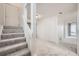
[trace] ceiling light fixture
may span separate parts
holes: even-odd
[[[36,15],[36,19],[40,19],[42,16],[40,15]]]

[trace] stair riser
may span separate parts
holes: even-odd
[[[25,52],[24,50],[20,52],[19,51],[19,55],[16,51],[14,54],[10,54],[6,56],[31,56],[31,52],[28,50],[27,52],[27,48]]]
[[[20,37],[24,37],[24,34],[13,34],[11,35],[1,35],[1,39],[8,39]]]
[[[24,37],[23,39],[19,39],[13,40],[10,39],[9,41],[1,42],[0,43],[0,47],[2,47],[14,44],[22,42],[26,42],[26,39]]]
[[[23,33],[23,30],[21,29],[3,29],[2,33]]]
[[[6,50],[7,51],[2,51],[0,52],[0,56],[4,56],[8,54],[12,53],[21,49],[26,48],[26,44],[20,46],[18,46],[14,48]]]

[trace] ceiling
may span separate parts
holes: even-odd
[[[37,6],[36,11],[38,17],[39,15],[39,18],[50,17],[56,15],[58,15],[60,13],[65,14],[71,12],[77,11],[77,7],[75,3],[37,3],[36,6]],[[10,3],[20,9],[23,9],[24,3]],[[27,9],[28,7],[27,11],[28,9],[28,18],[30,18],[30,10],[31,12],[30,8],[30,4],[28,2],[27,6],[28,5]]]
[[[65,14],[71,12],[77,11],[77,8],[75,7],[77,7],[75,3],[38,3],[37,6],[37,14],[42,16],[43,17],[47,17],[56,15],[62,12],[62,14]]]
[[[26,3],[7,3],[14,6],[20,11],[22,11],[24,7],[24,4]]]

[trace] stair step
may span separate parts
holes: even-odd
[[[2,33],[23,33],[23,30],[21,29],[4,29],[3,28]]]
[[[15,38],[3,40],[0,41],[0,47],[6,46],[18,43],[22,42],[26,42],[26,38],[24,37],[18,37],[20,38]]]
[[[28,48],[24,48],[24,49],[17,51],[13,53],[6,55],[9,56],[30,56],[30,52]]]
[[[22,27],[14,26],[3,26],[4,29],[22,29]]]
[[[0,50],[0,56],[4,56],[11,53],[19,50],[22,49],[26,48],[26,44],[27,46],[26,42],[21,42],[23,43],[20,43],[8,46],[4,47],[1,47]]]
[[[28,48],[28,46],[26,42],[26,37],[25,39],[24,34],[22,28],[23,27],[11,26],[3,26],[2,35],[1,33],[0,47],[0,56],[30,56],[31,54]]]
[[[24,37],[24,33],[10,33],[6,34],[2,34],[1,36],[1,39],[8,39],[20,37]]]

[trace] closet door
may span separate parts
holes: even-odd
[[[19,13],[18,15],[18,9],[14,6],[9,4],[5,4],[5,25],[8,26],[19,26],[19,17],[18,19],[19,15],[18,17]]]

